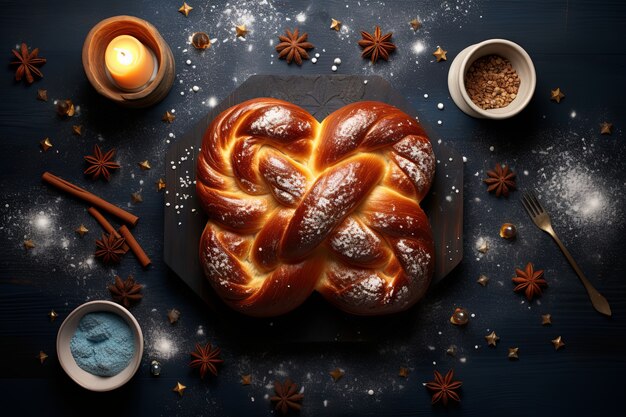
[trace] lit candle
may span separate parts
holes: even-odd
[[[149,81],[153,74],[155,66],[153,57],[149,50],[137,39],[128,35],[122,35],[113,39],[107,47],[105,54],[105,62],[107,70],[117,85],[123,89],[132,90],[142,87]]]

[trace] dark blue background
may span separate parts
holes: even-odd
[[[388,1],[334,2],[189,2],[194,8],[187,19],[176,11],[181,4],[172,0],[132,1],[59,1],[1,2],[0,33],[7,66],[0,80],[0,240],[0,393],[7,415],[103,415],[104,411],[121,415],[270,415],[270,382],[288,375],[306,388],[303,415],[568,415],[621,415],[626,346],[624,228],[624,135],[626,76],[626,3],[619,1],[484,2],[467,0],[440,2]],[[432,132],[468,158],[465,168],[465,259],[455,272],[410,313],[416,317],[412,326],[403,325],[391,339],[368,343],[272,344],[240,344],[229,336],[201,302],[162,262],[164,196],[155,191],[154,182],[164,175],[167,140],[175,141],[209,110],[209,98],[222,99],[251,74],[329,74],[334,57],[342,58],[339,74],[380,74],[406,95]],[[143,301],[132,309],[144,329],[146,347],[143,363],[134,380],[115,392],[98,394],[82,390],[63,373],[54,350],[57,328],[70,311],[87,300],[110,297],[105,287],[115,275],[133,275],[146,286]],[[168,97],[155,107],[137,111],[120,109],[94,93],[82,70],[81,45],[89,29],[101,19],[117,14],[133,14],[154,23],[170,45],[176,59],[177,79]],[[446,79],[450,62],[463,47],[496,36],[519,42],[533,58],[538,76],[536,95],[527,109],[511,121],[493,122],[471,119],[460,112],[448,97]],[[143,272],[130,256],[116,270],[87,263],[98,228],[81,205],[40,184],[42,171],[53,171],[120,205],[129,206],[131,192],[141,191],[145,202],[128,208],[142,218],[134,233],[154,261],[152,269]],[[538,189],[552,214],[556,228],[586,274],[611,303],[614,317],[607,319],[593,310],[581,285],[555,244],[529,222],[518,201],[519,191],[506,201],[487,194],[480,178],[498,162],[508,163],[518,172],[520,190]],[[321,57],[317,65],[307,61],[301,68],[277,60],[270,42],[283,28],[297,25],[308,32]],[[391,61],[371,67],[359,57],[358,29],[371,31],[376,23],[393,32],[398,48]],[[10,49],[22,41],[39,49],[48,62],[42,69],[46,77],[31,86],[13,82]],[[108,185],[82,177],[82,158],[99,141],[105,148],[116,147],[122,168]],[[463,382],[461,405],[449,408],[431,407],[429,394],[421,384],[431,380],[434,368],[444,372],[452,368]],[[544,269],[550,286],[538,304],[513,293],[510,277],[529,260]],[[194,343],[209,341],[221,346],[225,362],[218,377],[202,381],[187,365]],[[80,107],[80,114],[69,122],[57,118],[52,100],[70,98]],[[186,44],[190,34],[201,29],[218,41],[201,55]],[[464,306],[476,315],[464,329],[451,326],[447,321],[455,306]],[[246,41],[236,41],[231,27],[249,14],[256,18]],[[511,243],[501,241],[496,232],[504,220],[518,224],[519,238]],[[148,366],[153,357],[162,360],[163,372],[159,378],[150,377]],[[448,62],[435,63],[430,54],[439,44],[448,51]],[[496,348],[488,348],[483,337],[494,328],[502,339]],[[350,30],[339,34],[328,29],[331,16],[343,21]],[[474,247],[479,237],[490,239],[492,250],[481,256]],[[599,123],[607,120],[616,124],[613,136],[599,136]],[[174,306],[183,313],[179,323],[170,327],[165,315]],[[549,100],[550,89],[559,86],[567,96],[560,105]],[[520,347],[520,361],[512,362],[505,358],[508,346]],[[170,108],[178,117],[172,125],[163,124],[159,117]],[[347,372],[336,384],[327,373],[338,366]],[[171,391],[177,380],[189,387],[181,399]],[[51,99],[46,104],[35,99],[37,88],[46,88]],[[37,143],[48,135],[55,147],[45,154]],[[567,346],[556,352],[549,340],[561,334]],[[407,22],[417,15],[425,24],[414,34]],[[71,134],[71,124],[83,124],[87,132],[79,138]],[[82,222],[91,232],[82,239],[72,232]],[[252,373],[252,386],[240,386],[240,374]],[[585,206],[588,192],[596,193],[599,206]],[[168,356],[158,340],[167,339],[176,350]],[[42,367],[35,358],[40,349],[51,355]],[[475,282],[480,273],[492,278],[484,289]],[[552,313],[553,326],[540,326],[543,313]],[[396,376],[400,365],[412,370],[407,380]],[[26,252],[21,243],[31,237],[38,247]],[[148,158],[153,168],[142,172],[136,163]],[[46,315],[53,307],[61,317],[51,324]],[[456,358],[444,354],[450,344],[459,346]],[[411,49],[418,40],[425,46],[420,54]],[[36,224],[41,217],[49,221],[47,228]],[[302,23],[295,20],[300,12],[307,18]],[[199,93],[188,91],[197,84]]]

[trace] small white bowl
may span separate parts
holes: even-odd
[[[139,367],[143,353],[144,342],[142,331],[139,324],[132,314],[124,307],[111,301],[95,300],[81,305],[72,311],[62,323],[58,332],[56,345],[59,362],[66,373],[79,385],[89,390],[102,392],[115,389],[123,385],[131,379]],[[70,342],[77,328],[80,321],[84,315],[93,312],[110,312],[116,314],[125,320],[130,327],[134,337],[135,345],[135,352],[133,357],[126,368],[114,376],[106,377],[94,375],[80,368],[75,361],[70,348]]]
[[[503,39],[491,39],[470,46],[461,51],[452,62],[448,75],[448,85],[451,96],[456,105],[465,113],[475,118],[502,119],[509,118],[517,114],[525,108],[532,98],[536,85],[536,75],[533,63],[527,52],[516,43]],[[485,110],[474,104],[467,92],[465,86],[465,75],[470,66],[478,59],[488,55],[497,55],[507,58],[519,76],[521,82],[515,99],[506,107]]]

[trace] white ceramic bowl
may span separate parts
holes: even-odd
[[[532,98],[536,85],[536,75],[533,63],[527,52],[516,43],[503,39],[491,39],[470,46],[461,51],[452,62],[448,75],[448,85],[451,96],[456,105],[464,112],[470,116],[478,118],[501,119],[509,118],[517,114],[525,108]],[[508,106],[501,108],[484,110],[472,102],[466,90],[464,78],[467,71],[474,61],[488,55],[498,55],[507,58],[519,76],[521,82],[516,97]]]
[[[122,306],[111,301],[95,300],[81,305],[72,311],[62,323],[58,332],[56,345],[59,362],[66,373],[78,384],[91,391],[110,391],[123,385],[131,379],[139,367],[143,353],[144,341],[142,331],[137,321],[131,313]],[[70,341],[75,332],[80,321],[84,315],[93,312],[108,312],[115,313],[126,321],[130,327],[135,341],[135,352],[133,357],[126,368],[114,376],[104,377],[94,375],[80,368],[75,361],[70,349]]]

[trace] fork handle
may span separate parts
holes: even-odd
[[[607,316],[611,316],[611,311],[610,306],[606,298],[599,293],[593,286],[585,276],[567,249],[552,228],[547,233],[553,238],[569,262],[587,291],[589,297],[594,308],[599,312]]]

